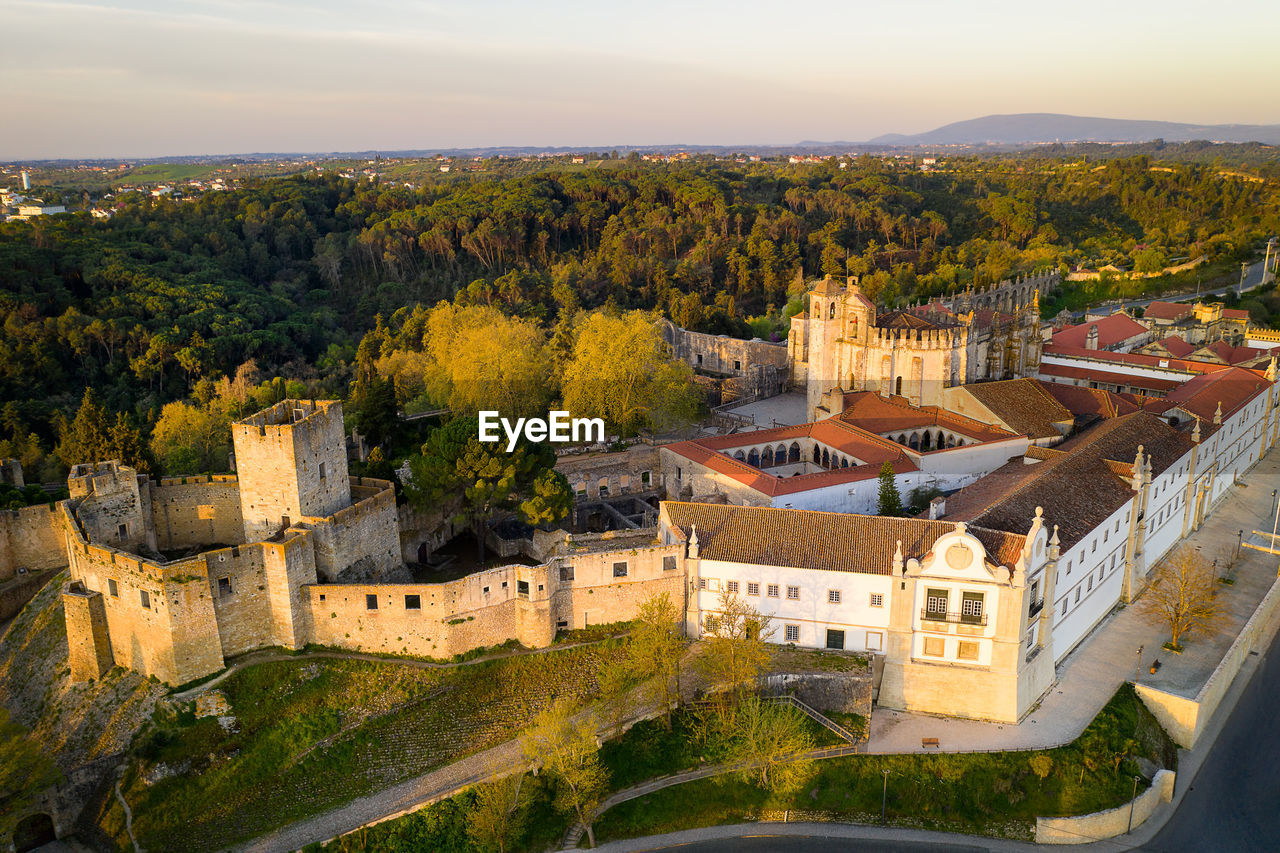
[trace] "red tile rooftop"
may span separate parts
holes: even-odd
[[[981,442],[998,441],[1015,437],[1017,434],[935,406],[915,406],[904,397],[893,395],[883,397],[873,391],[845,393],[843,400],[844,409],[837,419],[875,433],[884,433],[916,429],[929,426],[938,426]]]
[[[1098,339],[1098,347],[1103,348],[1117,345],[1129,339],[1146,333],[1148,329],[1121,311],[1107,317],[1065,328],[1052,336],[1052,343],[1056,345],[1084,347],[1087,343],[1090,327],[1097,327]]]
[[[1193,305],[1162,301],[1152,301],[1144,311],[1144,319],[1156,319],[1172,321],[1177,321],[1193,315]]]
[[[1140,388],[1144,390],[1167,393],[1183,383],[1173,380],[1167,380],[1091,368],[1042,363],[1039,369],[1040,376],[1049,376],[1103,383],[1120,387]]]

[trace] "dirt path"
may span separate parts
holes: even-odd
[[[626,632],[599,639],[554,645],[536,649],[521,649],[487,655],[463,661],[443,663],[415,659],[355,652],[329,651],[306,651],[293,654],[282,652],[266,651],[250,652],[237,658],[222,672],[210,680],[183,691],[172,694],[172,698],[181,701],[189,700],[203,692],[217,686],[242,669],[264,663],[311,659],[332,659],[359,660],[382,663],[392,663],[424,669],[446,670],[475,665],[502,659],[523,656],[544,654],[597,644],[627,636]]]

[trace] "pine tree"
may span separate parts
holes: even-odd
[[[879,478],[878,514],[882,516],[903,516],[903,511],[901,497],[894,480],[894,472],[890,461],[885,461],[880,471]]]

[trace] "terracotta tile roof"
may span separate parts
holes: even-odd
[[[1222,371],[1195,377],[1167,396],[1166,402],[1205,420],[1212,421],[1220,402],[1224,420],[1266,390],[1270,383],[1256,372],[1240,368],[1230,367]]]
[[[1171,335],[1156,342],[1160,345],[1172,356],[1178,358],[1183,358],[1195,351],[1195,347],[1188,343],[1180,337],[1175,335]]]
[[[889,461],[896,474],[919,470],[902,447],[877,435],[834,419],[812,423],[694,440],[665,445],[665,449],[712,469],[770,497],[795,493],[837,484],[860,481],[877,477],[884,461]],[[834,468],[814,473],[781,478],[725,454],[735,448],[774,443],[787,444],[800,437],[810,438],[830,449],[860,460],[863,464],[847,468]]]
[[[874,392],[847,392],[843,398],[844,409],[838,417],[839,420],[874,433],[884,433],[916,429],[929,426],[939,426],[982,442],[997,441],[1014,438],[1017,434],[935,406],[914,406],[904,397],[893,395],[883,397]]]
[[[1162,301],[1154,301],[1144,310],[1144,319],[1157,319],[1175,322],[1190,317],[1193,313],[1193,305]]]
[[[876,326],[884,328],[893,328],[919,330],[926,330],[946,328],[955,324],[942,322],[906,311],[893,311],[880,316],[876,322]]]
[[[898,540],[902,542],[904,559],[925,557],[939,537],[956,529],[954,523],[926,520],[785,509],[663,501],[662,511],[669,523],[688,537],[696,524],[700,558],[740,563],[884,575],[890,574]],[[1025,544],[1025,535],[971,527],[967,530],[982,542],[992,564],[1014,566]],[[1024,520],[1023,529],[1030,529],[1033,515]]]
[[[1028,466],[1019,458],[947,499],[947,519],[971,520],[977,526],[1012,532],[1025,529],[1037,506],[1043,507],[1047,523],[1058,526],[1063,551],[1076,544],[1134,496],[1131,486],[1123,479],[1129,474],[1139,446],[1143,446],[1155,477],[1179,461],[1193,446],[1189,435],[1150,413],[1140,411],[1105,421],[1061,446],[1061,455]]]
[[[1094,389],[1062,383],[1037,380],[1043,390],[1077,417],[1083,417],[1095,415],[1104,418],[1110,418],[1136,411],[1140,408],[1133,396],[1099,389]]]
[[[829,276],[826,276],[815,285],[811,292],[826,296],[839,295],[844,289]]]
[[[1169,392],[1183,383],[1173,380],[1166,380],[1114,371],[1110,371],[1086,367],[1077,367],[1042,363],[1039,369],[1039,375],[1091,381],[1126,387],[1140,388],[1148,391]]]
[[[965,385],[965,390],[974,397],[1011,429],[1034,439],[1060,437],[1064,433],[1055,427],[1055,423],[1064,423],[1069,427],[1074,415],[1042,388],[1038,381],[1030,379],[1013,379]]]
[[[1096,326],[1098,331],[1098,347],[1105,348],[1117,345],[1133,337],[1147,333],[1147,329],[1128,315],[1120,311],[1105,318],[1068,327],[1052,335],[1052,343],[1056,345],[1084,347],[1087,342],[1090,327]]]
[[[1222,309],[1222,319],[1239,320],[1249,320],[1249,312],[1245,309]]]
[[[1082,358],[1110,362],[1120,365],[1159,367],[1191,373],[1203,373],[1222,369],[1223,365],[1202,361],[1141,354],[1135,352],[1123,353],[1098,350],[1091,350],[1081,347],[1063,346],[1051,342],[1044,347],[1044,355],[1068,358]]]

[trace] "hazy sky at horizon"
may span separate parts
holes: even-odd
[[[503,145],[785,144],[803,140],[863,140],[888,132],[918,133],[946,123],[994,113],[1041,112],[1206,123],[1280,124],[1280,106],[1270,89],[1280,78],[1280,51],[1275,44],[1280,5],[1266,0],[1225,0],[1215,3],[1079,0],[1072,4],[941,0],[781,3],[653,0],[645,3],[479,0],[452,2],[297,0],[0,0],[0,160],[58,157],[129,157],[281,151],[391,150]]]

